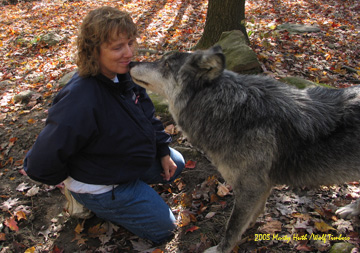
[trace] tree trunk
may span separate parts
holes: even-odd
[[[245,0],[209,0],[208,7],[207,16],[203,35],[202,36],[195,48],[198,49],[205,49],[210,47],[214,45],[219,39],[222,33],[226,31],[237,30],[241,30],[245,35],[249,42],[245,26]]]

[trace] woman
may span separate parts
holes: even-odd
[[[172,182],[184,168],[184,160],[180,153],[168,147],[171,139],[165,132],[161,123],[154,115],[154,107],[144,89],[134,84],[129,74],[129,64],[135,51],[137,28],[128,14],[111,7],[101,7],[90,12],[83,21],[77,40],[77,58],[78,72],[55,98],[47,119],[45,127],[38,137],[32,148],[27,154],[24,164],[25,169],[30,178],[46,184],[55,185],[63,181],[75,199],[100,217],[122,226],[139,236],[160,244],[171,237],[175,219],[170,209],[161,198],[148,184]]]

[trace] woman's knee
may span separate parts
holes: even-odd
[[[144,231],[145,235],[144,233],[143,237],[148,239],[155,243],[162,243],[165,241],[170,239],[173,235],[174,231],[176,228],[175,219],[170,209],[168,209],[169,211],[169,216],[166,218],[162,217],[158,220],[157,225],[153,225],[145,230]]]

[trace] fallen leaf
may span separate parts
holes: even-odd
[[[347,194],[345,197],[345,199],[353,200],[357,200],[359,197],[360,196],[356,193],[352,193],[354,192]]]
[[[304,251],[311,252],[314,250],[306,244],[301,244],[297,246],[296,249],[296,250],[300,251]]]
[[[231,194],[229,188],[224,184],[219,183],[218,188],[217,195],[221,197],[224,197]]]
[[[191,169],[195,168],[196,164],[196,162],[191,160],[190,159],[187,163],[186,161],[185,168],[187,168]]]
[[[21,211],[17,211],[15,214],[15,216],[16,216],[18,221],[20,221],[22,219],[27,220],[25,212]]]
[[[211,194],[210,199],[210,203],[214,203],[219,201],[219,200],[218,196],[214,193],[215,194]]]
[[[165,130],[165,132],[171,135],[175,135],[178,134],[178,131],[176,127],[174,127],[176,126],[172,124],[167,126],[166,126],[164,130]]]
[[[10,217],[6,219],[5,218],[4,224],[12,230],[15,231],[19,231],[19,229],[17,225],[17,223],[15,219],[15,217]]]
[[[77,241],[77,245],[84,245],[88,239],[87,239],[82,236],[85,236],[77,233],[75,233],[75,237],[73,238],[71,242]]]
[[[3,211],[7,211],[11,209],[14,205],[18,204],[18,200],[20,199],[16,198],[15,199],[9,198],[8,200],[4,201],[0,207]]]
[[[185,233],[192,232],[193,232],[199,229],[201,227],[195,226],[190,227],[189,229],[187,229]]]
[[[64,251],[64,250],[59,248],[59,247],[55,245],[52,250],[51,253],[63,253]]]
[[[19,206],[15,208],[15,212],[19,212],[20,211],[24,213],[25,215],[29,215],[31,212],[31,207],[29,206],[19,205]]]
[[[330,230],[335,230],[336,232],[336,229],[327,224],[323,221],[319,222],[315,222],[315,226],[318,231],[323,232],[328,232]]]
[[[100,235],[105,234],[107,230],[106,230],[100,223],[96,225],[92,227],[91,226],[88,230],[88,233],[89,237],[96,238],[94,237],[99,237]]]
[[[197,222],[197,220],[196,216],[192,213],[189,214],[191,222]]]
[[[109,227],[108,232],[109,230],[112,234],[114,230],[116,232],[117,232],[119,228],[120,227],[110,222],[107,222]]]
[[[222,206],[220,207],[224,209],[227,205],[227,202],[225,201],[221,201],[217,202]]]
[[[109,242],[112,238],[112,235],[104,234],[98,236],[97,237],[100,241],[102,245],[104,245]]]
[[[176,185],[179,191],[183,190],[185,188],[186,184],[179,178],[177,178],[174,182]]]
[[[22,166],[23,164],[23,160],[18,160],[14,162],[14,166],[19,167],[17,166]]]
[[[274,220],[275,221],[270,221],[263,225],[264,226],[259,227],[259,231],[264,234],[274,234],[281,231],[282,223],[280,221]]]
[[[315,211],[320,214],[320,215],[326,219],[331,219],[333,215],[333,214],[332,210],[328,210],[326,209],[315,205]]]
[[[29,184],[24,182],[22,183],[16,187],[16,190],[22,192],[30,188],[31,187],[27,185]]]
[[[164,253],[164,251],[160,249],[156,249],[151,252],[152,253]]]
[[[24,253],[34,253],[36,249],[35,247],[31,247],[31,248],[26,249]]]
[[[192,203],[192,196],[189,195],[185,193],[184,192],[181,196],[181,200],[180,202],[181,206],[186,207],[191,207]]]
[[[200,214],[204,212],[204,211],[209,207],[205,206],[202,202],[197,213]]]
[[[27,122],[30,124],[33,124],[37,121],[33,119],[29,119]]]
[[[307,229],[309,227],[308,223],[310,222],[306,221],[297,220],[295,224],[294,223],[294,228],[299,229]]]
[[[308,220],[312,217],[308,214],[304,214],[296,212],[295,212],[290,215],[296,218],[300,218],[307,221]]]
[[[38,235],[43,235],[45,239],[46,242],[49,238],[49,234],[50,234],[52,229],[51,226],[46,229],[38,232]]]
[[[182,212],[180,215],[181,218],[180,227],[182,227],[186,226],[190,224],[191,220],[189,213],[185,212]]]
[[[6,236],[5,233],[0,233],[0,241],[5,241],[6,240]]]
[[[279,212],[283,215],[288,215],[294,212],[293,211],[291,208],[289,208],[288,204],[284,205],[280,203],[276,203],[275,206],[278,211],[281,211]]]
[[[216,213],[217,212],[210,212],[204,217],[207,219],[209,219],[213,217]]]
[[[84,227],[84,223],[85,219],[81,224],[79,222],[77,225],[74,230],[76,234],[79,234],[83,231]]]
[[[18,139],[19,138],[13,137],[11,139],[10,137],[9,143],[9,147],[12,147]]]
[[[338,233],[342,234],[346,234],[347,231],[353,231],[354,229],[349,220],[345,220],[341,219],[333,223],[334,226],[336,226],[336,228],[338,232]]]
[[[132,245],[134,250],[139,252],[143,252],[150,249],[152,245],[152,244],[149,243],[142,239],[140,239],[137,241],[132,240],[130,241]]]
[[[28,190],[26,194],[25,195],[29,197],[35,196],[39,191],[41,189],[35,185],[29,190]]]

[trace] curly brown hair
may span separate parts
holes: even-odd
[[[83,77],[94,76],[100,73],[99,59],[100,49],[100,45],[118,37],[121,34],[127,34],[128,38],[136,38],[138,35],[136,26],[128,13],[108,6],[98,8],[89,12],[84,19],[80,27],[79,33],[76,41],[77,51],[75,61],[78,67],[78,74]]]

